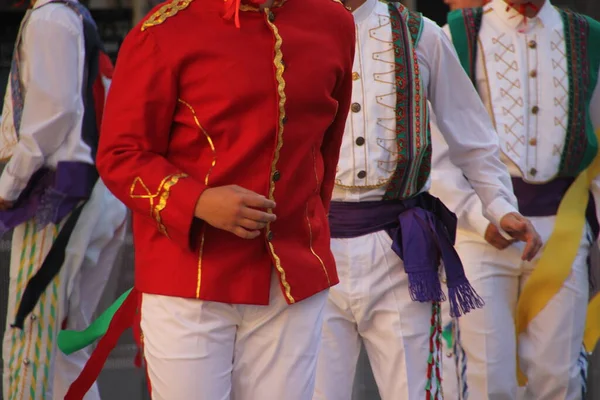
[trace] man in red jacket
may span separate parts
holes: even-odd
[[[354,38],[352,15],[337,0],[268,0],[262,4],[231,0],[175,0],[157,9],[129,34],[122,46],[104,117],[98,164],[100,173],[108,188],[132,210],[136,266],[135,287],[122,309],[129,309],[140,293],[143,348],[154,399],[311,399],[327,289],[338,282],[330,244],[327,216],[345,122],[350,103]],[[112,329],[120,324],[116,315]]]

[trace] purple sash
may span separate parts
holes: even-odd
[[[574,178],[558,178],[546,183],[540,184],[533,184],[525,182],[520,178],[512,177],[513,190],[518,200],[519,210],[521,214],[527,217],[535,217],[554,216],[557,214],[558,208],[566,192],[574,181]],[[594,199],[591,193],[590,194],[585,216],[595,238],[597,238],[600,230],[596,214],[596,209]]]
[[[413,301],[426,302],[437,302],[445,300],[438,273],[441,260],[445,267],[450,304],[450,314],[457,317],[474,309],[482,307],[484,303],[471,286],[467,279],[460,259],[454,248],[456,225],[456,216],[438,199],[427,193],[422,193],[412,199],[400,201],[356,202],[332,202],[329,217],[332,238],[353,238],[383,230],[387,231],[393,241],[392,249],[403,261],[405,270],[408,275],[410,295]]]
[[[89,199],[97,178],[97,173],[94,165],[78,162],[59,162],[56,171],[44,168],[35,173],[22,193],[11,209],[0,212],[0,235],[21,224],[32,219],[36,220],[36,228],[40,230],[50,223],[57,224],[71,212],[80,201]]]

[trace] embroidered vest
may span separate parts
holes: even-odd
[[[395,63],[396,107],[396,137],[398,157],[396,168],[386,188],[384,200],[405,199],[415,196],[421,191],[429,178],[431,167],[431,143],[428,110],[425,88],[421,81],[416,50],[423,28],[423,22],[421,14],[409,11],[406,7],[398,3],[388,3],[391,24]]]
[[[598,148],[597,140],[590,116],[589,107],[592,95],[598,79],[598,69],[600,65],[600,52],[594,50],[594,46],[600,44],[600,23],[588,17],[566,10],[559,9],[563,21],[569,85],[569,102],[565,143],[561,156],[557,177],[575,177],[589,165],[596,155]],[[471,8],[449,12],[448,20],[453,42],[462,66],[476,86],[476,69],[479,32],[482,24],[483,8]]]

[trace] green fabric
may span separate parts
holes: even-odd
[[[59,333],[57,340],[58,347],[64,354],[69,355],[90,345],[103,336],[107,331],[113,316],[123,303],[132,290],[131,288],[123,294],[103,313],[87,328],[83,331],[63,330]]]
[[[448,24],[456,51],[461,64],[467,74],[473,83],[475,83],[475,65],[477,50],[477,39],[481,24],[483,13],[483,8],[470,8],[466,9],[460,9],[451,11],[448,15]]]

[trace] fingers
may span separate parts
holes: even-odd
[[[542,246],[542,241],[540,237],[532,227],[527,237],[525,248],[522,255],[522,260],[527,261],[532,261],[537,254],[540,250]]]
[[[275,202],[261,195],[251,192],[243,195],[241,199],[243,204],[247,207],[266,209],[275,208],[276,204]]]
[[[253,239],[257,238],[260,234],[260,230],[247,230],[240,226],[236,226],[231,232],[237,236],[243,239]]]
[[[243,218],[259,222],[265,222],[263,223],[274,222],[276,219],[275,214],[270,213],[246,207],[240,211],[240,216]]]
[[[267,222],[258,221],[250,219],[244,218],[239,222],[239,226],[246,229],[251,231],[255,230],[259,230],[263,229],[267,226]]]

